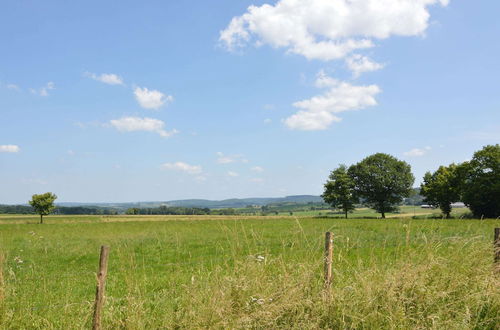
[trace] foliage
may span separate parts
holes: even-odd
[[[459,171],[463,180],[462,192],[463,192],[462,200],[471,210],[476,217],[487,217],[494,218],[500,216],[500,144],[485,146],[482,150],[475,152],[471,161],[463,163],[460,167]]]
[[[341,165],[330,173],[329,179],[324,186],[324,192],[322,196],[325,202],[330,204],[332,207],[340,209],[344,212],[346,219],[349,212],[355,210],[355,204],[359,202],[359,200],[355,193],[355,182],[349,174],[345,165]]]
[[[29,203],[33,208],[40,216],[40,223],[43,224],[43,216],[51,213],[55,209],[54,202],[57,198],[57,196],[50,192],[42,194],[34,194],[29,202]]]
[[[441,166],[433,173],[427,172],[424,176],[423,182],[421,185],[421,193],[425,198],[425,202],[429,204],[440,208],[443,214],[448,218],[450,217],[451,209],[451,204],[460,200],[460,179],[458,173],[459,173],[457,165],[453,164],[446,166]]]
[[[364,199],[366,204],[380,213],[384,219],[385,214],[395,210],[399,204],[403,201],[403,197],[408,197],[411,193],[414,180],[410,165],[390,155],[382,153],[378,153],[367,157],[360,162],[350,167],[348,173],[353,177],[356,187],[357,194]]]
[[[178,207],[176,206],[172,207],[164,206],[154,208],[150,207],[142,208],[134,207],[126,210],[125,214],[130,215],[205,215],[210,214],[217,211],[212,209],[212,211],[208,208],[183,207]],[[231,214],[235,214],[233,209],[226,209],[229,210],[233,210]],[[231,211],[227,211],[228,213]]]
[[[0,214],[33,214],[34,212],[32,207],[31,206],[19,205],[0,205]]]

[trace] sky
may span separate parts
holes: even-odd
[[[216,199],[321,194],[329,173],[340,164],[351,165],[376,152],[388,153],[411,164],[418,186],[425,172],[450,163],[465,161],[485,145],[500,143],[500,26],[498,1],[418,0],[309,0],[249,1],[245,0],[181,1],[38,1],[19,0],[0,3],[0,204],[26,203],[34,193],[56,192],[59,202],[109,202],[154,201],[194,198]]]

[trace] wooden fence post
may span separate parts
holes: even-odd
[[[332,270],[333,248],[333,236],[331,232],[326,232],[325,239],[325,252],[324,256],[325,260],[324,267],[324,275],[325,287],[328,288],[331,286],[332,280]]]
[[[103,306],[104,301],[105,283],[107,274],[107,270],[109,253],[110,248],[107,246],[101,246],[99,266],[99,270],[97,276],[96,298],[95,299],[94,312],[92,328],[94,330],[98,330],[102,329],[101,324],[101,314]]]
[[[497,272],[500,272],[500,228],[495,228],[494,231],[494,259],[495,267]]]

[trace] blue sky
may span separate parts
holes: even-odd
[[[343,0],[219,1],[131,1],[109,2],[28,1],[20,0],[0,3],[0,203],[25,203],[32,194],[53,191],[61,201],[116,202],[199,198],[266,197],[299,194],[320,194],[329,171],[341,164],[352,164],[375,152],[386,152],[410,163],[418,185],[425,171],[436,169],[439,165],[464,161],[485,144],[500,143],[500,23],[496,16],[500,9],[498,1],[395,0],[347,2]]]

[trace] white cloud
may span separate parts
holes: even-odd
[[[123,78],[115,74],[109,73],[105,73],[98,75],[94,73],[87,72],[83,74],[85,75],[85,76],[95,80],[98,81],[111,85],[123,85],[124,83]]]
[[[228,176],[233,177],[238,177],[239,175],[237,172],[229,171],[227,173]]]
[[[153,132],[158,134],[163,137],[169,137],[179,132],[175,129],[168,131],[164,130],[165,123],[158,119],[149,118],[145,117],[144,118],[136,117],[123,117],[123,118],[111,120],[110,124],[118,130],[124,132],[142,131]]]
[[[12,90],[20,91],[20,87],[19,86],[15,84],[10,83],[6,85],[6,88]]]
[[[362,73],[376,71],[382,69],[384,65],[373,61],[367,57],[359,54],[354,54],[346,59],[346,63],[348,67],[352,71],[354,79],[355,78],[359,77]]]
[[[250,169],[253,171],[258,172],[262,172],[265,170],[261,167],[259,166],[255,166]]]
[[[8,153],[16,153],[20,151],[20,147],[16,145],[0,145],[0,154],[1,152]]]
[[[263,123],[264,121],[264,124],[269,124],[273,121],[271,120],[273,119],[268,118],[264,119]]]
[[[169,95],[165,95],[165,94],[157,90],[150,90],[144,86],[144,88],[136,87],[134,90],[134,94],[137,101],[141,107],[148,109],[157,109],[165,104],[173,101],[173,96]]]
[[[404,156],[413,157],[419,157],[424,156],[430,149],[431,151],[431,147],[427,146],[423,148],[414,148],[409,151],[403,153]]]
[[[251,178],[250,181],[256,183],[263,183],[264,181],[264,179],[260,178]]]
[[[50,90],[54,90],[55,88],[55,84],[52,82],[48,82],[45,86],[38,89],[29,88],[31,89],[28,90],[33,94],[41,96],[48,96]]]
[[[240,154],[232,155],[225,155],[225,154],[221,152],[217,152],[216,154],[217,156],[217,163],[222,164],[227,164],[237,162],[247,163],[250,162],[246,159],[242,157],[244,156]]]
[[[376,39],[380,40],[393,36],[418,36],[424,34],[429,24],[429,15],[428,7],[439,3],[442,7],[448,5],[448,0],[326,0],[280,0],[275,5],[265,4],[261,6],[249,6],[245,14],[233,18],[227,27],[220,34],[219,40],[229,50],[234,50],[252,42],[257,46],[266,44],[276,48],[284,48],[290,53],[299,54],[309,59],[332,60],[343,58],[355,50],[373,47]]]
[[[183,162],[177,161],[179,162],[171,163],[166,163],[162,164],[161,168],[167,170],[172,170],[184,172],[193,175],[201,174],[202,172],[202,167],[198,165],[191,165]],[[198,176],[197,179],[204,178],[203,180],[199,180],[201,181],[205,180],[205,176]]]
[[[377,105],[375,96],[382,91],[377,85],[359,86],[352,85],[346,82],[339,81],[328,76],[321,70],[318,74],[315,84],[318,88],[329,88],[326,92],[320,95],[304,100],[293,103],[293,106],[301,110],[284,120],[285,125],[291,129],[302,130],[323,130],[329,127],[333,122],[337,122],[341,120],[336,114],[351,110],[355,110]]]

